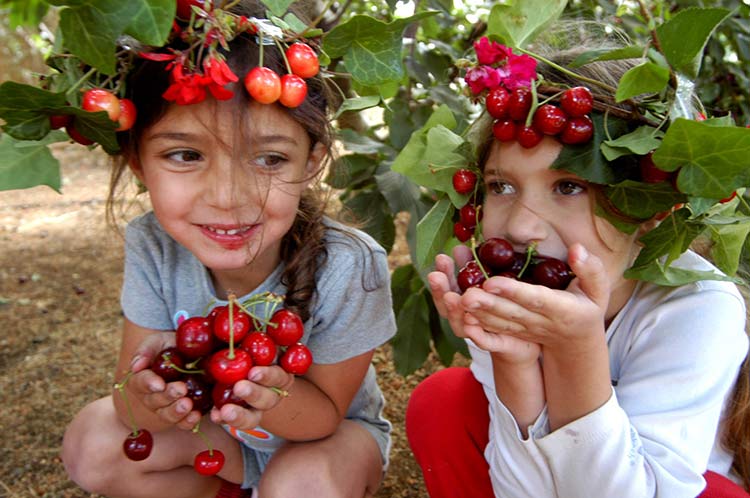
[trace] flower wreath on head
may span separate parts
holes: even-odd
[[[469,137],[484,125],[490,125],[494,141],[517,141],[522,147],[535,147],[545,135],[554,137],[565,145],[551,168],[565,169],[598,186],[596,213],[624,232],[633,234],[641,223],[654,219],[661,222],[638,240],[643,249],[625,276],[672,286],[703,279],[742,281],[736,276],[742,258],[747,258],[750,208],[743,192],[750,184],[750,130],[736,124],[731,116],[715,117],[693,111],[692,92],[702,50],[717,25],[732,13],[726,9],[686,9],[653,29],[651,46],[630,46],[584,52],[568,63],[556,63],[526,48],[545,22],[525,29],[513,23],[520,19],[537,19],[519,5],[492,9],[487,35],[473,43],[474,58],[458,60],[456,66],[465,71],[466,94],[482,111],[464,135],[453,133],[456,125],[446,109],[439,109],[422,129],[415,133],[402,156],[411,162],[397,160],[392,168],[437,193],[435,206],[418,224],[417,266],[429,268],[437,252],[450,252],[452,245],[471,244],[474,256],[465,286],[476,285],[494,273],[521,278],[526,270],[547,259],[531,250],[513,257],[510,245],[488,249],[481,235],[481,185],[477,145],[484,137]],[[671,265],[699,236],[710,240],[711,257],[722,273],[687,270]],[[592,62],[627,59],[632,63],[615,86],[584,76],[582,67]],[[508,254],[499,269],[483,263],[482,251]],[[563,289],[574,275],[567,273],[556,285]],[[685,43],[686,32],[703,43]],[[555,21],[558,14],[551,14],[546,26]]]

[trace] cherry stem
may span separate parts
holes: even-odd
[[[292,74],[292,70],[285,52],[284,48],[281,44],[281,42],[277,39],[275,38],[273,39],[278,48],[284,62],[288,74]]]
[[[234,313],[233,306],[236,301],[236,297],[233,293],[228,296],[229,301],[228,304],[229,320],[229,324],[230,328],[229,335],[230,340],[229,343],[229,353],[228,357],[231,361],[235,357],[234,352]]]
[[[532,258],[535,253],[536,242],[532,242],[529,246],[526,251],[526,259],[524,265],[521,269],[518,274],[518,278],[520,279],[527,268],[530,264]]]
[[[477,254],[476,249],[476,240],[473,235],[471,238],[471,251],[474,258],[481,271],[485,278],[485,279],[489,279],[490,277],[483,266]]]
[[[604,89],[611,93],[615,94],[617,89],[609,85],[591,78],[580,75],[561,66],[537,54],[519,47],[515,47],[513,48],[540,61],[567,75],[582,81],[586,82]]]
[[[209,451],[209,455],[213,456],[213,446],[209,438],[200,430],[200,426],[201,420],[199,420],[196,424],[192,430],[192,432],[198,435],[203,440],[207,447]]]
[[[128,381],[132,377],[133,373],[130,369],[122,381],[114,384],[114,388],[119,392],[122,397],[126,407],[128,418],[130,422],[132,430],[132,434],[134,437],[137,436],[140,431],[136,423],[134,414],[132,408],[125,390],[125,387]]]
[[[289,396],[290,394],[287,390],[276,387],[270,387],[269,389],[276,393],[279,397],[284,398]]]
[[[77,81],[66,91],[66,95],[70,95],[74,93],[78,88],[94,74],[98,71],[94,67],[86,73]]]

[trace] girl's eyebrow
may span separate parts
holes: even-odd
[[[189,133],[175,132],[159,132],[147,136],[146,138],[152,140],[163,139],[177,141],[191,141],[195,135]]]
[[[292,145],[297,145],[298,143],[294,138],[288,135],[281,134],[277,134],[265,135],[260,134],[256,135],[252,135],[252,140],[259,143],[265,143],[272,142],[277,143],[281,142],[284,143],[288,143]]]

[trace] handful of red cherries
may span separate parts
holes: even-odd
[[[457,283],[462,293],[471,287],[480,287],[487,278],[494,276],[503,276],[554,289],[565,289],[575,276],[566,262],[558,259],[537,254],[531,246],[525,253],[515,251],[509,242],[501,238],[490,238],[479,245],[475,252],[475,258],[466,263],[458,272]]]
[[[186,396],[192,400],[194,409],[205,415],[214,407],[220,408],[229,403],[248,408],[248,404],[233,393],[234,383],[246,379],[253,365],[266,366],[277,364],[287,372],[296,375],[304,375],[312,363],[312,352],[300,341],[304,333],[304,326],[300,317],[292,311],[279,307],[282,297],[268,293],[253,296],[241,304],[234,295],[229,296],[228,304],[214,307],[206,316],[196,316],[184,320],[176,329],[176,345],[162,350],[152,362],[149,368],[167,382],[185,382],[187,390]],[[139,461],[148,457],[153,446],[153,438],[147,429],[138,429],[133,421],[133,429],[124,442],[122,448],[129,459]],[[201,475],[216,475],[224,465],[224,454],[211,448],[210,442],[200,431],[199,424],[192,430],[206,441],[208,449],[196,455],[193,466]],[[124,380],[115,386],[125,399],[125,384],[132,373],[128,373]],[[282,397],[288,396],[288,392],[278,388],[271,388]],[[255,309],[263,309],[263,317],[256,313]]]

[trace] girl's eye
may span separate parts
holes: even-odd
[[[177,151],[171,152],[166,156],[170,159],[178,162],[185,163],[196,161],[202,159],[202,155],[197,152],[192,150],[179,150]]]
[[[269,171],[273,171],[281,168],[286,161],[286,157],[276,154],[264,154],[259,156],[258,156],[253,160],[255,164],[264,169]]]
[[[585,185],[581,184],[581,183],[569,180],[562,180],[556,185],[556,189],[560,194],[568,196],[571,195],[575,195],[584,192],[586,189]]]
[[[515,188],[511,184],[504,181],[499,180],[496,180],[488,182],[487,189],[491,192],[495,194],[502,195],[507,195],[511,194],[515,192]]]

